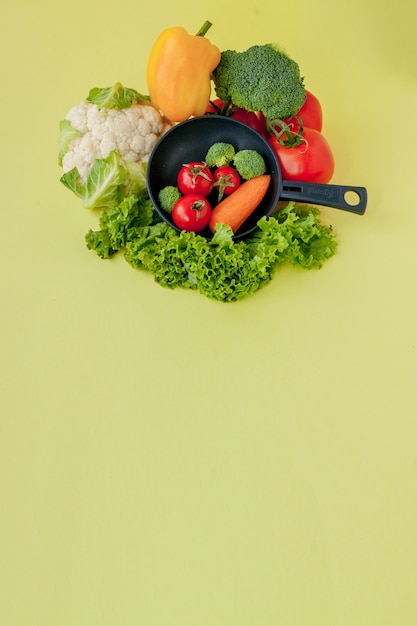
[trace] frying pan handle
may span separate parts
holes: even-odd
[[[283,181],[282,190],[280,198],[292,200],[299,202],[308,203],[336,208],[352,212],[361,215],[365,213],[367,202],[367,190],[363,187],[359,187],[312,183],[292,181]],[[348,202],[349,197],[354,195],[356,202],[352,203]]]

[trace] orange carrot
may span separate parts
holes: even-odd
[[[235,233],[261,202],[265,195],[269,186],[271,177],[269,174],[266,174],[257,176],[242,183],[234,192],[219,203],[212,211],[209,226],[210,229],[214,234],[217,224],[225,224],[231,227],[232,231]]]

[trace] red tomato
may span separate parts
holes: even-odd
[[[214,179],[213,190],[215,187],[218,191],[218,202],[222,199],[223,195],[229,195],[235,191],[239,186],[241,182],[240,177],[238,173],[233,167],[229,166],[221,166],[214,171]]]
[[[202,230],[208,225],[211,215],[211,207],[208,201],[204,196],[195,193],[191,193],[181,197],[174,205],[172,212],[172,218],[176,226],[182,230],[189,231],[198,232]]]
[[[195,193],[204,196],[208,196],[211,190],[214,179],[211,171],[204,162],[197,161],[193,161],[182,166],[178,174],[177,179],[178,188],[182,194]]]
[[[248,111],[242,108],[237,108],[230,113],[229,117],[237,120],[242,122],[251,127],[259,133],[262,134],[262,124],[259,118],[255,112]]]
[[[298,131],[300,127],[296,117],[301,118],[304,127],[308,128],[312,128],[320,132],[322,131],[323,120],[322,109],[319,101],[310,91],[306,90],[306,100],[297,115],[292,118],[284,121],[289,125],[292,124],[292,130],[296,132]]]
[[[232,103],[227,107],[227,111],[223,113],[231,118],[242,122],[252,127],[258,132],[262,134],[263,130],[263,123],[262,121],[255,112],[248,111],[243,108],[235,107]],[[210,102],[207,108],[207,113],[212,114],[219,114],[222,112],[224,104],[223,100],[216,98]]]
[[[284,147],[274,135],[268,141],[277,156],[280,166],[283,180],[289,180],[320,183],[328,183],[332,178],[334,171],[334,158],[330,147],[327,141],[321,133],[316,130],[309,128],[304,128],[303,135],[305,141],[296,147]]]
[[[224,103],[222,99],[217,98],[215,99],[210,101],[207,108],[207,113],[213,113],[218,114],[222,111]]]
[[[257,115],[259,119],[260,128],[260,132],[264,137],[268,139],[271,136],[269,131],[268,130],[266,118],[262,112],[258,112]]]

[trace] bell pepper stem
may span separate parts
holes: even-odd
[[[197,33],[196,32],[196,36],[205,36],[205,35],[212,25],[212,23],[208,20],[204,22],[204,23]]]

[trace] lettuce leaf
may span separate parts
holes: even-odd
[[[334,255],[337,245],[335,237],[331,227],[320,223],[320,210],[312,206],[297,206],[294,202],[290,202],[286,207],[274,213],[271,219],[262,218],[258,224],[258,228],[252,236],[245,241],[258,255],[265,254],[271,263],[276,264],[288,261],[293,265],[302,267],[306,269],[319,269],[327,259]]]
[[[272,280],[278,266],[286,262],[307,269],[318,269],[336,252],[336,241],[331,227],[321,224],[319,210],[309,206],[301,208],[292,202],[269,218],[262,218],[252,237],[234,242],[231,228],[221,224],[210,242],[196,233],[183,231],[179,233],[161,220],[155,213],[151,214],[151,206],[143,207],[147,200],[125,200],[116,208],[101,215],[99,231],[87,233],[87,247],[94,250],[103,258],[108,258],[117,251],[124,249],[125,259],[132,267],[152,273],[156,282],[164,287],[193,289],[210,299],[226,302],[241,300],[256,292]]]
[[[178,233],[164,223],[141,230],[139,235],[128,242],[125,257],[132,266],[152,272],[157,283],[170,288],[180,287],[196,289],[206,297],[224,302],[240,300],[254,293],[271,281],[278,266],[286,261],[306,269],[318,268],[336,252],[336,242],[330,227],[320,224],[319,211],[312,207],[301,209],[290,203],[287,208],[273,217],[261,219],[254,237],[234,243],[231,230],[222,224],[211,241],[193,233]]]
[[[100,111],[103,108],[110,108],[117,109],[130,108],[133,102],[138,102],[144,100],[149,100],[149,96],[145,96],[133,89],[124,87],[119,81],[114,86],[106,88],[95,88],[91,89],[86,100],[95,104]]]
[[[86,181],[82,182],[77,168],[74,168],[62,175],[61,182],[81,199],[83,206],[88,209],[96,208],[101,209],[113,208],[119,205],[125,195],[123,187],[126,180],[126,171],[120,161],[120,155],[115,151],[111,151],[108,157],[101,159],[96,159],[90,171]]]
[[[126,246],[128,240],[136,235],[137,229],[152,223],[153,217],[153,205],[149,198],[130,196],[122,201],[118,207],[101,212],[99,221],[100,229],[97,231],[90,230],[85,237],[88,248],[95,251],[103,259],[109,258]]]

